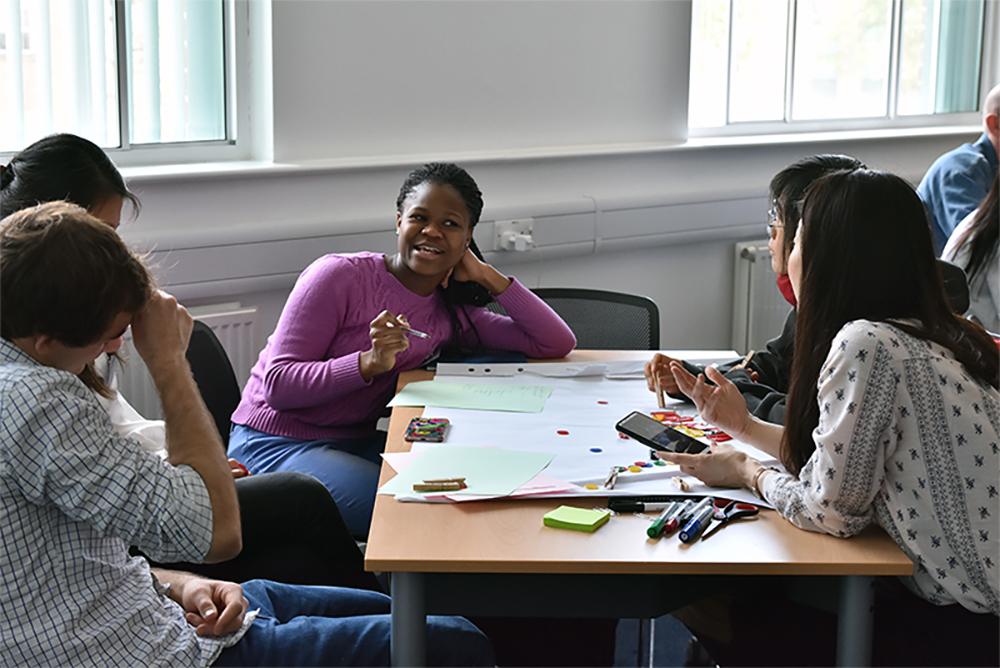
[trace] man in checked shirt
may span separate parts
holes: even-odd
[[[162,561],[220,561],[240,552],[240,517],[232,478],[216,428],[202,402],[184,355],[192,327],[191,317],[171,296],[155,290],[147,270],[110,228],[72,204],[52,202],[17,212],[0,222],[0,665],[387,665],[390,599],[378,593],[340,588],[293,586],[258,580],[238,585],[150,567],[144,558],[128,556],[129,544]],[[87,364],[115,344],[131,324],[134,343],[159,392],[166,419],[168,457],[166,462],[115,433],[106,412],[78,376]],[[465,619],[445,617],[429,619],[428,660],[443,665],[492,665],[492,653],[485,637]]]

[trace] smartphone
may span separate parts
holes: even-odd
[[[632,412],[616,424],[615,429],[656,450],[683,453],[697,453],[709,448],[707,444],[672,427],[665,425],[650,417],[640,412]]]

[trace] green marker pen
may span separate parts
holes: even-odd
[[[647,529],[647,535],[651,538],[658,538],[663,532],[665,526],[676,511],[683,506],[685,502],[672,502],[668,504],[657,518]]]
[[[651,538],[659,538],[667,527],[675,528],[679,517],[683,515],[688,509],[691,503],[686,500],[681,502],[675,502],[664,510],[661,514],[650,526],[647,530],[647,535]]]

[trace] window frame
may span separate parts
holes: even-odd
[[[254,158],[256,149],[254,119],[251,115],[250,100],[254,97],[255,83],[251,63],[261,63],[264,59],[256,54],[257,44],[270,45],[261,36],[261,31],[257,24],[266,25],[270,20],[267,4],[250,0],[222,0],[223,26],[225,139],[181,142],[133,143],[129,141],[130,108],[132,91],[129,82],[131,64],[128,58],[128,24],[126,0],[114,0],[118,99],[119,145],[103,148],[119,167],[154,167],[183,164],[245,161]],[[6,161],[17,152],[0,152],[0,160]]]
[[[226,139],[214,140],[133,144],[129,142],[129,113],[132,91],[128,84],[130,63],[127,57],[127,14],[126,0],[114,0],[116,11],[116,46],[119,65],[118,70],[120,145],[104,149],[119,166],[153,166],[213,162],[231,162],[251,159],[254,150],[250,105],[252,79],[249,65],[254,47],[251,28],[253,5],[258,4],[252,0],[222,0],[223,22],[223,36]]]
[[[997,82],[1000,75],[1000,48],[997,44],[1000,28],[996,24],[1000,17],[1000,3],[995,0],[984,0],[979,80],[979,98],[976,111],[942,114],[896,115],[898,87],[899,54],[901,45],[900,31],[902,15],[902,0],[892,0],[892,18],[888,72],[888,94],[886,102],[886,115],[874,117],[839,118],[815,120],[747,121],[729,122],[729,101],[731,93],[728,78],[732,69],[727,66],[726,97],[726,125],[713,127],[689,127],[688,137],[697,139],[706,138],[749,137],[761,135],[775,136],[820,133],[835,131],[896,130],[900,129],[977,126],[981,125],[981,103],[983,95]],[[786,62],[784,116],[790,119],[794,92],[793,61],[796,1],[788,0],[788,18],[786,32]],[[731,44],[733,24],[729,21],[729,40]]]

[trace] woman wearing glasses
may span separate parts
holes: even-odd
[[[777,277],[777,287],[792,306],[780,335],[767,343],[765,351],[752,352],[743,359],[719,367],[720,371],[735,384],[744,397],[748,408],[754,416],[766,421],[779,424],[783,423],[795,332],[796,303],[787,272],[787,264],[801,215],[800,204],[806,190],[814,181],[832,172],[865,167],[859,160],[845,155],[821,154],[804,158],[788,166],[773,177],[769,186],[769,197],[772,204],[768,212],[768,246],[771,256],[771,266]],[[669,395],[676,398],[687,398],[679,388],[669,369],[671,358],[657,353],[645,366],[645,374],[650,391],[656,391],[657,385]],[[682,362],[685,368],[695,376],[703,372],[705,368],[686,362]]]
[[[809,187],[788,266],[798,302],[798,336],[791,376],[787,422],[783,428],[751,418],[728,380],[712,373],[718,386],[710,388],[675,363],[671,369],[706,421],[781,460],[786,471],[771,469],[723,443],[700,455],[665,453],[661,456],[711,486],[748,487],[797,528],[848,538],[874,524],[883,528],[915,565],[912,577],[875,582],[874,665],[998,665],[998,614],[1000,610],[1000,544],[997,540],[1000,478],[1000,365],[995,344],[979,325],[953,314],[935,260],[925,210],[910,183],[885,172],[854,170],[830,174]],[[771,589],[763,600],[741,597],[731,610],[740,627],[737,635],[713,648],[713,657],[724,665],[824,665],[836,620],[777,597]],[[760,642],[775,624],[782,625],[782,643]]]

